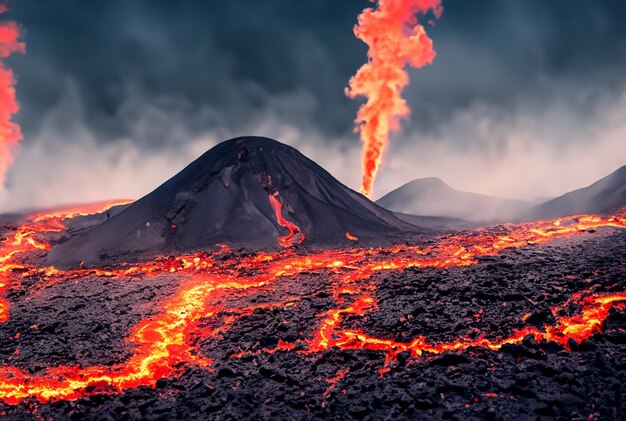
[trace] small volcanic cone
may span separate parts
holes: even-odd
[[[395,216],[339,182],[321,167],[291,147],[270,139],[257,137],[242,137],[223,142],[207,152],[157,189],[113,217],[82,235],[58,245],[50,252],[49,259],[56,264],[75,264],[81,261],[89,263],[115,256],[130,257],[128,253],[164,253],[175,251],[207,249],[222,244],[253,249],[288,247],[296,245],[322,247],[348,245],[354,241],[346,237],[346,231],[359,240],[359,244],[394,242],[417,228],[400,220]]]

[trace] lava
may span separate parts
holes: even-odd
[[[111,200],[101,201],[87,204],[69,206],[58,209],[38,213],[34,215],[33,220],[37,222],[54,219],[64,220],[74,218],[78,216],[83,216],[97,214],[116,206],[120,206],[132,203],[133,200],[129,199],[115,199]]]
[[[351,306],[340,309],[334,309],[323,315],[322,327],[309,345],[311,350],[319,352],[335,347],[343,349],[351,349],[385,351],[389,359],[403,351],[409,351],[412,356],[419,356],[424,353],[437,354],[448,351],[464,351],[471,347],[478,347],[497,350],[506,344],[521,343],[527,335],[532,335],[537,341],[548,340],[567,346],[570,339],[580,342],[587,339],[599,331],[611,308],[618,302],[621,309],[626,308],[626,292],[610,294],[578,294],[565,304],[552,309],[552,314],[557,314],[572,303],[582,305],[582,314],[566,317],[558,317],[555,326],[543,326],[543,329],[532,326],[517,330],[507,337],[496,339],[488,339],[484,334],[476,339],[468,338],[460,338],[454,341],[436,344],[430,343],[425,336],[416,337],[410,342],[400,342],[389,339],[373,337],[359,330],[344,330],[338,328],[343,315],[352,315],[363,316],[374,304],[373,298],[368,296],[358,297]]]
[[[30,220],[24,223],[12,234],[0,242],[0,295],[4,295],[4,291],[10,284],[10,273],[17,271],[24,271],[28,266],[16,259],[19,255],[34,251],[46,251],[50,249],[50,245],[46,242],[37,238],[42,234],[60,232],[66,229],[62,221],[80,216],[100,213],[114,206],[126,204],[131,200],[116,200],[112,201],[104,201],[81,206],[69,207],[48,212],[44,212],[33,215]],[[0,324],[8,319],[8,304],[5,299],[0,299]],[[58,273],[53,267],[42,271],[49,276]]]
[[[416,14],[425,14],[431,11],[438,17],[442,14],[441,0],[378,0],[378,9],[365,9],[360,15],[354,32],[357,37],[368,45],[368,62],[362,66],[350,80],[346,93],[351,99],[361,95],[367,98],[367,102],[359,108],[355,123],[363,144],[362,159],[363,174],[361,192],[367,196],[371,195],[374,181],[377,175],[383,152],[388,142],[390,130],[397,130],[399,119],[409,115],[410,109],[401,94],[409,82],[409,77],[405,69],[406,64],[414,68],[420,68],[429,64],[434,60],[435,54],[432,41],[428,36],[424,28],[417,20]]]
[[[134,355],[123,364],[110,367],[93,366],[80,369],[75,367],[56,367],[48,371],[45,375],[31,376],[22,371],[7,367],[0,368],[0,395],[8,403],[18,403],[21,399],[32,396],[44,401],[55,398],[74,399],[84,395],[88,386],[101,393],[117,392],[130,388],[153,383],[160,378],[174,374],[179,363],[186,362],[209,364],[210,360],[196,357],[193,353],[194,349],[189,346],[189,338],[201,317],[211,317],[216,311],[206,305],[206,297],[218,295],[222,289],[244,289],[256,286],[261,286],[263,282],[246,282],[223,276],[210,276],[195,277],[177,294],[163,304],[163,310],[157,318],[146,320],[139,324],[129,339],[136,346]]]
[[[291,222],[286,219],[282,214],[282,203],[277,199],[276,195],[269,195],[269,199],[272,206],[275,212],[278,224],[288,229],[289,230],[289,234],[279,237],[278,240],[279,244],[283,247],[289,247],[293,245],[297,237],[299,237],[297,240],[297,244],[301,244],[305,239],[305,237],[298,226]]]
[[[133,347],[131,358],[112,366],[56,366],[32,374],[27,370],[5,364],[0,367],[0,399],[12,405],[30,397],[43,402],[60,399],[74,399],[88,395],[117,393],[139,386],[154,386],[158,378],[180,376],[185,365],[195,365],[212,369],[212,360],[199,352],[198,340],[215,336],[231,328],[236,320],[251,314],[257,308],[287,307],[298,304],[299,297],[285,297],[271,303],[255,304],[241,308],[225,308],[229,298],[275,289],[279,282],[306,272],[326,277],[330,280],[332,297],[337,307],[318,314],[319,323],[312,334],[296,343],[279,342],[276,348],[241,352],[230,357],[237,358],[251,352],[285,352],[318,353],[334,347],[349,350],[372,350],[386,353],[387,362],[380,372],[384,373],[398,353],[408,351],[413,357],[478,347],[497,350],[506,344],[520,342],[530,334],[538,340],[553,341],[567,347],[571,340],[580,342],[599,331],[611,308],[626,308],[626,292],[603,293],[590,290],[574,294],[569,301],[551,309],[557,322],[539,327],[528,325],[503,337],[493,338],[485,332],[477,337],[461,337],[449,342],[435,343],[420,335],[405,343],[342,326],[346,317],[363,317],[377,308],[376,287],[373,274],[389,271],[402,271],[408,268],[445,268],[474,265],[481,256],[498,255],[502,250],[549,242],[555,239],[577,235],[603,227],[626,228],[626,211],[610,217],[585,215],[557,220],[505,225],[444,236],[424,246],[397,245],[392,247],[360,248],[299,252],[292,248],[230,258],[226,246],[212,252],[157,258],[136,263],[123,263],[108,267],[83,267],[65,270],[52,267],[38,267],[25,263],[26,256],[35,256],[51,247],[43,236],[64,230],[63,219],[107,208],[101,204],[84,210],[76,208],[34,215],[0,244],[2,292],[26,278],[37,280],[39,288],[47,288],[56,283],[102,277],[123,281],[138,281],[161,275],[174,276],[182,280],[177,292],[156,305],[160,312],[139,322],[131,331],[126,341]],[[270,198],[280,224],[289,229],[291,237],[302,232],[282,217],[280,202],[272,194]],[[329,382],[327,393],[348,373],[340,370]],[[6,302],[3,311],[5,321],[8,316]],[[212,321],[208,328],[204,324],[208,319]]]
[[[20,36],[20,31],[18,25],[14,22],[8,22],[0,22],[0,189],[4,184],[4,179],[6,172],[12,161],[12,151],[21,140],[22,135],[20,126],[12,121],[12,116],[19,111],[19,105],[16,99],[15,90],[15,78],[13,72],[5,66],[2,60],[8,57],[15,52],[25,52],[25,44],[19,40]],[[0,4],[0,14],[5,13],[7,9],[5,5]]]

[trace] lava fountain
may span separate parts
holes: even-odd
[[[12,151],[22,138],[21,127],[12,121],[12,117],[19,109],[19,105],[16,99],[15,90],[15,78],[13,72],[5,66],[2,60],[8,57],[15,52],[25,52],[25,44],[19,41],[20,35],[19,26],[14,22],[11,21],[7,22],[0,22],[0,187],[4,185],[4,179],[8,168],[13,162]],[[0,4],[0,14],[4,13],[8,10],[5,5]]]
[[[431,63],[435,56],[432,40],[428,36],[423,26],[418,22],[417,15],[432,12],[437,18],[442,14],[441,0],[378,0],[378,9],[367,8],[362,12],[354,29],[355,36],[368,45],[368,62],[362,66],[350,80],[346,93],[351,99],[361,95],[367,98],[367,102],[360,107],[355,123],[363,144],[362,157],[362,179],[361,192],[369,197],[372,192],[373,184],[377,175],[384,150],[389,138],[389,132],[398,128],[399,119],[409,115],[410,110],[406,102],[400,95],[409,82],[409,77],[405,69],[406,64],[414,68],[420,68]]]

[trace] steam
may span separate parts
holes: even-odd
[[[25,52],[25,44],[19,41],[20,33],[18,25],[14,22],[0,22],[0,190],[4,185],[6,172],[13,161],[13,150],[22,139],[22,135],[20,127],[12,121],[12,117],[20,108],[15,96],[15,80],[13,72],[4,65],[2,59],[6,58],[15,52]],[[5,13],[7,9],[6,5],[0,4],[0,14]]]
[[[369,46],[367,61],[350,80],[346,94],[352,98],[363,95],[368,101],[359,109],[355,123],[363,144],[362,159],[363,174],[361,192],[367,196],[371,195],[373,186],[389,136],[389,131],[398,129],[398,120],[409,115],[410,110],[406,102],[400,95],[409,82],[409,76],[404,69],[407,64],[414,68],[420,68],[431,63],[435,56],[431,39],[427,35],[423,26],[419,24],[416,14],[424,14],[433,11],[438,18],[442,12],[440,0],[378,0],[378,9],[365,9],[358,18],[358,23],[354,30],[355,35]]]
[[[297,123],[288,123],[284,117],[285,110],[301,107],[309,97],[301,92],[290,93],[271,101],[269,105],[236,127],[214,122],[220,111],[209,107],[192,108],[184,99],[159,103],[137,90],[125,92],[123,109],[133,116],[129,136],[108,135],[92,128],[87,122],[83,96],[76,84],[68,79],[63,100],[49,110],[41,126],[26,139],[8,176],[5,190],[0,190],[0,213],[35,207],[44,207],[122,197],[138,198],[148,193],[221,140],[243,135],[267,136],[291,145],[318,163],[347,186],[358,188],[362,177],[353,169],[359,165],[359,146],[349,135],[330,137],[312,123],[306,108]],[[624,136],[626,132],[626,92],[600,92],[596,90],[593,105],[581,107],[565,93],[555,94],[551,100],[521,98],[506,108],[496,104],[476,103],[448,116],[430,130],[415,127],[398,134],[381,164],[384,168],[377,181],[377,196],[381,196],[407,182],[420,177],[439,177],[454,189],[497,196],[528,200],[547,199],[593,183],[626,163]],[[162,134],[157,145],[154,140],[154,132]],[[197,125],[205,128],[196,132]]]

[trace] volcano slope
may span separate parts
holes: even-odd
[[[151,193],[137,201],[109,220],[84,234],[56,247],[50,254],[50,261],[55,264],[97,263],[116,256],[156,254],[204,249],[218,244],[255,249],[301,244],[305,246],[346,246],[357,240],[362,244],[379,244],[397,241],[417,229],[342,184],[322,168],[293,148],[271,139],[258,137],[241,137],[220,143]]]

